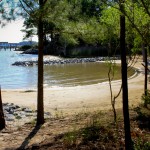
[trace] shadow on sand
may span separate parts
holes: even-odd
[[[43,125],[38,125],[40,126],[35,126],[28,136],[27,136],[19,148],[16,149],[18,150],[22,150],[26,148],[26,147],[29,143],[31,139],[35,136],[42,126]]]

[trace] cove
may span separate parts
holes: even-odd
[[[93,62],[91,63],[83,63],[73,64],[75,63],[67,64],[66,64],[44,65],[44,86],[47,87],[57,87],[72,86],[76,86],[94,84],[106,81],[108,81],[108,66],[104,63],[97,62]],[[2,87],[2,89],[31,89],[36,88],[37,84],[37,67],[36,65],[30,66],[12,66],[13,63],[17,61],[31,61],[37,60],[37,55],[33,55],[25,54],[23,55],[14,51],[4,50],[0,50],[0,84]],[[120,66],[116,66],[115,69],[115,76],[114,80],[119,79],[121,78],[120,71]],[[129,73],[128,75],[130,76],[134,74],[134,70],[132,68]]]
[[[101,83],[101,82],[108,81],[108,72],[109,68],[107,64],[105,63],[96,62],[94,63],[88,63],[70,64],[60,65],[46,66],[44,67],[45,73],[45,84],[48,86],[52,85],[65,86],[72,86],[85,85]],[[115,68],[115,73],[114,80],[120,79],[121,77],[120,68],[121,70],[121,68],[118,64]],[[128,73],[129,77],[130,76],[134,74],[134,70],[132,68]]]

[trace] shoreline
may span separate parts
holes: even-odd
[[[57,112],[63,112],[64,115],[70,115],[78,112],[87,111],[106,110],[110,110],[111,108],[110,93],[108,81],[96,84],[79,86],[71,87],[48,87],[44,88],[44,110],[54,114]],[[34,110],[36,110],[37,104],[37,89],[2,89],[2,99],[3,103],[13,103],[22,106],[28,107]],[[133,77],[128,80],[129,102],[129,107],[136,106],[141,102],[141,97],[144,92],[144,75],[140,72],[137,76]],[[112,84],[113,94],[116,95],[121,85],[121,80],[116,80],[112,82]],[[116,108],[121,108],[122,106],[122,94],[120,94],[116,101]],[[138,69],[142,68],[141,61],[137,62],[134,67]]]
[[[81,108],[89,109],[93,108],[94,110],[96,107],[100,109],[103,104],[103,109],[109,109],[111,108],[110,101],[110,95],[109,86],[108,82],[102,82],[104,83],[99,83],[97,84],[80,86],[70,87],[58,87],[48,88],[48,87],[44,89],[44,98],[45,110],[53,111],[56,109],[62,110],[77,109],[83,109]],[[13,89],[9,90],[5,89],[6,90],[2,90],[2,97],[3,103],[7,102],[17,104],[21,106],[26,106],[36,110],[37,92],[36,88],[35,90]],[[134,89],[136,94],[138,89],[139,90],[138,94],[141,93],[140,95],[141,97],[143,87],[144,75],[140,74],[139,75],[135,77],[128,80],[129,82],[129,95],[130,97],[131,93],[133,94]],[[113,92],[116,94],[119,89],[121,82],[122,81],[118,80],[112,83],[113,88]],[[119,102],[121,98],[121,96],[119,96]],[[120,107],[120,103],[119,105],[116,107]],[[132,93],[131,91],[132,88]]]

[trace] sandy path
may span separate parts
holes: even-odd
[[[109,109],[111,108],[110,101],[110,94],[109,87],[108,83],[104,82],[106,83],[101,83],[93,85],[82,86],[74,87],[52,88],[45,88],[44,91],[44,98],[45,110],[47,111],[60,110],[66,113],[68,112],[73,113],[79,111],[87,110],[92,110],[92,111],[97,109],[104,110]],[[21,106],[27,106],[36,109],[37,93],[36,91],[32,92],[25,92],[25,90],[2,90],[2,98],[3,102],[7,102],[17,104]],[[141,100],[141,96],[143,92],[144,86],[144,76],[143,74],[139,74],[139,75],[131,79],[129,79],[129,104],[130,106],[139,104]],[[115,81],[113,84],[113,92],[114,94],[118,92],[120,87],[120,81]],[[122,107],[121,95],[120,95],[117,100],[116,107],[118,108]],[[136,63],[135,67],[142,68],[141,61],[138,61],[138,63]]]

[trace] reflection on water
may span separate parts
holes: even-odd
[[[106,64],[96,63],[84,63],[82,64],[62,64],[56,65],[44,66],[44,84],[48,86],[67,86],[84,85],[97,83],[109,80],[108,79],[107,73],[108,75],[108,68]],[[20,66],[12,66],[11,64],[15,62],[15,61],[26,60],[33,60],[37,59],[37,55],[22,55],[13,51],[6,51],[2,50],[1,52],[0,50],[0,84],[3,86],[1,87],[7,89],[28,88],[35,88],[37,84],[37,66],[24,67]],[[120,67],[116,65],[115,72],[115,79],[119,79],[120,77]],[[134,72],[133,69],[130,73],[131,76]]]
[[[67,86],[67,85],[71,86],[72,85],[83,85],[88,84],[101,82],[107,80],[107,78],[106,74],[108,70],[106,66],[104,64],[96,63],[85,63],[83,64],[71,64],[61,65],[45,66],[45,81],[48,85],[51,84]]]
[[[82,64],[71,64],[61,65],[46,66],[44,67],[45,73],[45,84],[53,86],[53,85],[64,86],[70,86],[83,85],[99,83],[101,82],[108,81],[108,66],[104,63],[84,63]],[[115,73],[114,80],[122,78],[121,77],[120,70],[120,66],[116,66],[115,69]],[[133,75],[134,73],[134,71],[132,69],[129,73],[129,75]]]

